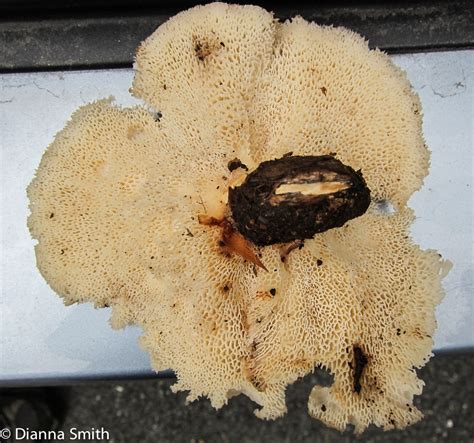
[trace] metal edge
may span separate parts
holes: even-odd
[[[131,66],[136,47],[160,25],[177,12],[177,8],[153,7],[133,9],[67,10],[28,15],[17,13],[4,16],[0,21],[0,72],[19,72],[43,70],[94,69]],[[418,0],[409,3],[398,0],[398,2],[366,2],[348,6],[343,2],[336,2],[331,6],[325,3],[308,6],[297,3],[292,7],[266,2],[254,2],[274,11],[281,21],[297,15],[324,25],[345,26],[368,38],[370,47],[377,47],[388,52],[407,52],[474,47],[474,4],[467,0],[427,2]]]

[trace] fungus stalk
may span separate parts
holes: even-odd
[[[229,187],[229,217],[219,221],[211,217],[200,216],[199,223],[223,227],[221,243],[231,252],[237,253],[258,266],[265,268],[253,251],[251,245],[264,246],[280,243],[289,243],[286,254],[297,247],[301,247],[305,239],[313,238],[315,234],[337,227],[342,227],[348,220],[364,215],[370,203],[370,192],[360,171],[355,171],[329,154],[321,156],[285,156],[280,159],[262,162],[257,168],[247,176],[242,184]],[[248,169],[237,158],[228,163],[229,170],[233,171],[237,168]]]
[[[262,162],[256,170],[249,174],[242,185],[229,189],[229,205],[236,228],[244,237],[259,246],[290,242],[313,238],[315,234],[333,228],[342,226],[349,220],[365,213],[370,203],[370,192],[360,172],[355,171],[330,155],[321,156],[286,156],[276,160]]]

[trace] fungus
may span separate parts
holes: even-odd
[[[341,431],[350,423],[358,434],[372,423],[385,429],[402,428],[419,420],[423,414],[411,403],[424,386],[413,369],[423,366],[430,357],[435,324],[434,309],[442,297],[441,279],[450,267],[434,250],[422,251],[408,236],[414,212],[405,203],[427,175],[429,155],[421,133],[421,107],[405,76],[380,50],[370,50],[363,38],[347,29],[319,26],[298,18],[281,24],[263,8],[212,3],[180,13],[158,28],[137,50],[132,93],[151,108],[119,108],[106,99],[80,108],[46,151],[28,191],[31,213],[27,224],[36,240],[37,266],[50,285],[68,303],[91,301],[98,307],[111,305],[113,327],[134,323],[143,327],[142,345],[150,354],[154,370],[174,369],[178,379],[173,391],[188,391],[190,401],[205,395],[217,409],[238,393],[244,393],[260,406],[255,415],[270,420],[286,413],[285,387],[319,367],[327,368],[335,378],[332,386],[314,386],[308,405],[310,415]],[[379,200],[393,204],[390,215],[377,209]],[[262,195],[260,185],[269,187],[271,193]],[[278,180],[267,178],[277,170]]]

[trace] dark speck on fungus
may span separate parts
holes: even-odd
[[[194,50],[198,59],[202,62],[210,55],[212,51],[210,46],[209,43],[196,40],[194,46]]]
[[[235,169],[242,168],[246,170],[248,170],[248,167],[239,160],[241,159],[235,158],[227,163],[229,164],[227,165],[230,172],[234,171]]]
[[[285,263],[286,259],[290,253],[292,251],[296,249],[302,249],[304,245],[304,241],[302,240],[296,240],[294,241],[289,243],[283,244],[280,248],[280,256],[281,262]]]

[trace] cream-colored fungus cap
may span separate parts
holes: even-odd
[[[255,414],[271,420],[286,413],[285,388],[320,365],[335,375],[332,387],[314,387],[309,399],[309,413],[328,425],[341,430],[351,423],[359,434],[371,423],[386,429],[406,427],[423,416],[413,405],[413,396],[421,393],[423,384],[414,371],[430,359],[435,325],[434,309],[442,297],[441,279],[450,268],[435,251],[423,251],[411,241],[409,230],[414,215],[405,203],[427,174],[429,156],[422,137],[420,103],[403,73],[379,50],[371,50],[360,36],[343,28],[321,27],[298,18],[282,24],[262,8],[215,3],[190,9],[170,19],[141,45],[136,57],[133,93],[151,108],[122,109],[105,100],[81,107],[49,147],[28,190],[31,213],[28,224],[35,239],[38,267],[52,288],[69,303],[91,301],[97,306],[111,305],[115,328],[134,322],[143,328],[142,344],[151,355],[154,370],[174,369],[178,378],[173,391],[189,391],[189,401],[205,395],[217,409],[235,395],[243,392],[260,406]],[[289,151],[302,156],[336,153],[339,160],[363,172],[374,202],[365,215],[316,236],[281,260],[279,244],[255,249],[268,272],[221,248],[221,229],[199,223],[199,216],[226,217],[228,187],[242,181],[242,167],[229,173],[228,162],[238,157],[252,172],[261,162],[280,157]],[[378,200],[390,200],[395,206],[393,215],[378,211]]]

